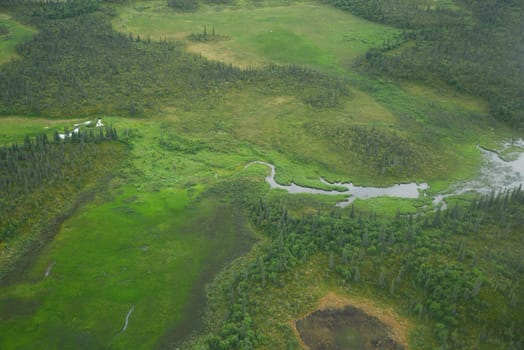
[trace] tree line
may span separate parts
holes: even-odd
[[[96,158],[106,151],[97,144],[102,141],[117,139],[116,129],[107,126],[104,133],[102,127],[96,134],[93,130],[72,133],[63,140],[56,131],[54,135],[54,140],[50,140],[46,134],[39,135],[33,140],[26,136],[22,145],[15,143],[8,147],[0,147],[0,230],[0,241],[5,241],[16,234],[16,222],[24,219],[18,215],[12,216],[13,212],[17,212],[29,202],[33,192],[48,192],[61,187],[67,188],[71,185],[78,188],[82,186],[84,174],[91,173],[95,168]],[[67,136],[69,130],[65,129]]]
[[[199,4],[199,1],[195,0],[167,0],[167,5],[176,10],[183,11],[194,11],[198,8]],[[230,4],[234,2],[234,0],[205,0],[204,3],[213,4]]]

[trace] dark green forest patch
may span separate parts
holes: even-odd
[[[335,0],[329,2],[337,6],[374,21],[391,24],[405,29],[404,40],[407,44],[400,48],[387,42],[382,47],[369,50],[360,67],[375,74],[394,77],[403,80],[415,80],[431,86],[433,80],[447,84],[458,91],[478,95],[488,100],[491,114],[515,128],[522,128],[524,120],[523,86],[524,67],[519,63],[524,53],[522,25],[524,20],[521,1],[457,1],[453,9],[444,6],[430,7],[418,0],[388,1]]]

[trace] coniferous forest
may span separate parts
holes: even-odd
[[[523,53],[521,30],[524,19],[521,11],[522,1],[457,1],[457,6],[461,6],[461,10],[451,10],[428,4],[421,5],[418,1],[330,1],[335,6],[358,14],[368,19],[393,25],[405,30],[399,42],[384,42],[383,47],[370,50],[363,60],[362,67],[376,74],[382,74],[400,79],[417,80],[440,80],[456,89],[485,97],[489,101],[490,111],[495,117],[516,127],[521,127],[523,121],[522,110],[524,69],[520,63]],[[400,42],[411,43],[399,48]]]

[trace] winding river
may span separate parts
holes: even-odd
[[[436,195],[433,200],[433,205],[446,209],[445,197],[458,195],[468,192],[474,192],[482,194],[524,186],[524,139],[511,142],[503,143],[504,148],[513,147],[517,150],[508,155],[509,160],[504,159],[496,152],[477,146],[484,157],[485,161],[477,177],[470,181],[459,183],[451,187],[449,192]],[[259,164],[269,167],[271,171],[270,175],[266,176],[265,180],[272,189],[282,189],[293,194],[303,193],[308,194],[337,195],[346,195],[346,200],[337,203],[337,207],[345,207],[349,205],[356,199],[366,199],[387,196],[399,198],[417,198],[429,188],[427,183],[418,184],[414,182],[403,184],[398,184],[388,187],[373,187],[357,186],[352,183],[330,183],[322,178],[318,179],[321,183],[339,188],[345,188],[345,190],[324,190],[301,186],[294,183],[285,186],[275,181],[276,169],[274,165],[263,161],[255,161],[245,165],[248,167],[254,164]]]
[[[420,192],[429,188],[427,183],[418,184],[416,183],[398,184],[388,187],[372,187],[356,186],[352,183],[330,183],[321,177],[319,181],[325,184],[346,188],[343,192],[335,189],[331,190],[324,190],[306,187],[291,183],[291,185],[282,185],[276,182],[275,177],[276,173],[276,169],[274,165],[260,161],[255,161],[248,164],[247,167],[253,164],[259,164],[267,166],[271,169],[271,173],[265,179],[272,189],[284,189],[289,193],[296,194],[300,193],[311,194],[336,195],[346,195],[347,199],[336,204],[338,207],[345,207],[349,205],[356,199],[366,199],[384,196],[388,196],[400,198],[419,198]]]

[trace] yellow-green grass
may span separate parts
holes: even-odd
[[[391,218],[396,216],[397,214],[404,215],[414,214],[423,212],[427,208],[431,208],[431,202],[432,198],[421,196],[420,198],[416,199],[397,198],[384,196],[384,197],[373,198],[364,200],[356,199],[352,204],[355,208],[355,209],[364,213],[373,213],[382,218]],[[345,211],[350,211],[353,209],[349,206]]]
[[[385,39],[391,39],[400,32],[396,29],[367,21],[340,10],[314,2],[308,2],[288,4],[283,2],[261,7],[245,6],[201,6],[198,11],[189,13],[177,12],[167,6],[165,1],[141,1],[118,7],[119,16],[113,22],[114,28],[125,33],[130,32],[155,39],[163,38],[182,39],[192,33],[202,33],[205,26],[209,34],[214,27],[217,34],[228,36],[231,40],[203,43],[188,43],[190,51],[200,53],[209,58],[243,66],[259,65],[274,62],[284,64],[297,64],[336,69],[341,66],[345,66],[372,47],[380,46]]]
[[[180,341],[185,334],[176,333],[171,336],[167,330],[179,327],[193,329],[199,324],[194,312],[203,308],[203,286],[224,264],[249,246],[249,237],[238,236],[238,225],[244,225],[241,214],[211,199],[193,200],[189,190],[165,188],[157,192],[145,192],[137,190],[131,185],[116,189],[116,197],[109,202],[100,200],[84,208],[81,212],[65,222],[60,232],[39,256],[35,264],[16,284],[0,289],[0,306],[2,313],[0,347],[5,349],[33,347],[37,344],[44,348],[151,348],[165,339]],[[134,305],[127,329],[122,333],[126,315]],[[48,277],[43,276],[50,265],[52,269]]]
[[[5,35],[0,35],[0,64],[10,60],[17,57],[16,50],[16,45],[21,42],[30,38],[36,31],[32,28],[21,24],[13,20],[9,15],[0,12],[0,25],[4,25],[9,29],[9,33]]]
[[[246,87],[242,90],[236,90],[227,95],[220,104],[209,110],[196,109],[190,112],[167,109],[162,118],[172,132],[203,140],[222,152],[221,156],[225,156],[229,152],[243,155],[246,160],[263,160],[274,164],[277,168],[277,181],[281,183],[293,182],[318,187],[324,187],[319,181],[320,175],[331,180],[355,180],[353,171],[358,165],[348,163],[346,156],[330,150],[330,140],[313,134],[310,129],[310,124],[319,123],[331,125],[338,124],[344,126],[369,123],[387,127],[395,123],[396,118],[367,95],[355,91],[354,97],[343,102],[340,107],[328,110],[318,110],[311,108],[292,96],[262,96],[254,89]],[[248,148],[247,152],[239,151],[243,148]],[[370,180],[360,177],[359,181]]]

